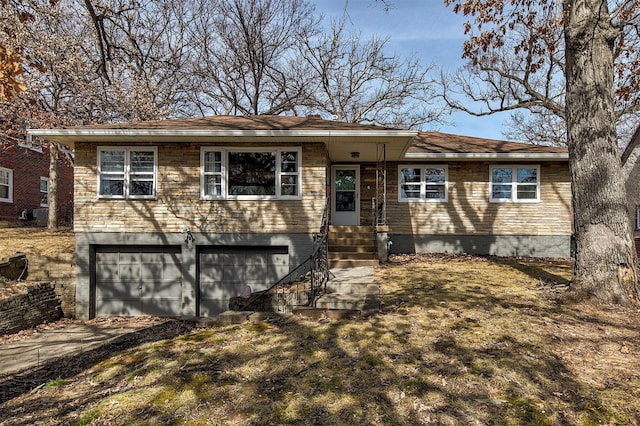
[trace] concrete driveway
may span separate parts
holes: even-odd
[[[10,375],[31,368],[40,366],[58,358],[74,355],[99,347],[121,336],[163,323],[166,319],[139,317],[132,318],[120,318],[86,321],[87,322],[75,321],[62,328],[38,332],[14,342],[0,345],[0,377]]]

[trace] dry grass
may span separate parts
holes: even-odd
[[[125,350],[71,376],[61,371],[59,385],[23,394],[0,405],[0,424],[107,424],[262,425],[269,424],[384,425],[457,424],[559,425],[638,424],[640,409],[640,319],[637,310],[560,302],[562,291],[551,288],[566,283],[572,272],[569,263],[461,257],[403,257],[378,269],[377,276],[382,288],[384,306],[380,314],[358,321],[313,322],[292,317],[289,321],[249,323],[192,332],[178,337]]]
[[[0,229],[0,261],[18,252],[26,253],[28,255],[33,255],[53,257],[60,253],[73,253],[75,250],[75,238],[73,232],[68,228],[61,228],[57,231],[52,232],[45,228],[35,227],[21,227],[17,228],[4,228]]]

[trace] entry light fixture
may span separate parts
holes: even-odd
[[[350,152],[351,158],[354,158],[355,159],[360,157],[360,152],[354,151],[355,152]]]
[[[187,246],[195,241],[195,239],[190,228],[189,227],[185,227],[183,231],[183,232],[185,235],[185,242]]]

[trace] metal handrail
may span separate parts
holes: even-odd
[[[253,310],[265,310],[279,312],[290,313],[294,306],[314,306],[317,298],[326,291],[326,284],[330,277],[328,261],[328,214],[329,198],[326,199],[319,233],[313,233],[313,240],[314,248],[310,256],[266,290],[254,293],[240,310],[244,311]],[[265,300],[270,296],[271,298],[269,305],[270,309],[264,308]]]

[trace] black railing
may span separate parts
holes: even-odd
[[[304,261],[268,289],[255,293],[240,306],[235,306],[242,311],[252,310],[273,312],[290,313],[295,307],[314,306],[316,301],[326,290],[326,284],[330,277],[328,258],[328,198],[325,203],[322,220],[319,233],[313,233],[313,242],[314,248],[312,254]]]

